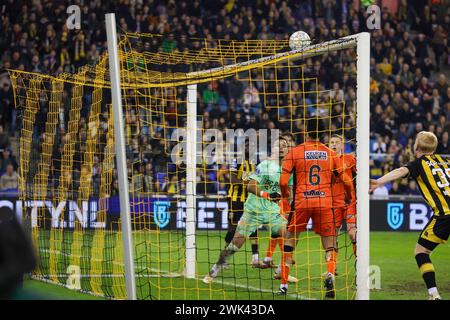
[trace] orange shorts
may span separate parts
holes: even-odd
[[[308,208],[297,210],[291,215],[287,226],[287,230],[291,233],[296,233],[306,231],[309,220],[312,219],[313,224],[313,228],[316,233],[322,236],[335,236],[335,221],[332,208]]]
[[[334,211],[335,224],[338,229],[342,226],[342,222],[345,218],[347,224],[351,223],[355,224],[356,222],[356,204],[351,204],[353,205],[342,207],[338,207],[333,209]]]

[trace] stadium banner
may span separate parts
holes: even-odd
[[[371,231],[417,231],[421,230],[425,227],[433,213],[430,207],[425,203],[421,197],[391,197],[384,199],[371,199],[370,204],[370,227]]]
[[[45,215],[45,219],[38,220],[45,225],[39,227],[52,228],[72,229],[76,226],[88,229],[98,229],[119,230],[120,209],[119,198],[115,197],[104,199],[93,199],[79,202],[70,200],[53,203],[49,201],[21,201],[16,197],[3,197],[0,201],[0,206],[6,206],[15,211],[19,219],[22,220],[22,209],[31,219],[32,225],[36,227],[38,215]],[[371,231],[415,231],[422,230],[432,214],[430,207],[420,198],[402,197],[398,198],[372,199],[370,203],[371,215],[370,219]],[[132,223],[134,230],[180,230],[185,228],[186,210],[186,201],[182,198],[158,197],[136,197],[130,199],[131,205]],[[198,197],[196,202],[197,208],[196,226],[198,230],[226,230],[228,226],[227,216],[228,212],[228,203],[225,197]],[[103,213],[103,218],[98,217]]]
[[[3,197],[0,201],[0,207],[6,206],[15,211],[19,221],[25,215],[31,219],[31,223],[35,228],[39,220],[39,227],[47,229],[53,228],[72,229],[76,228],[91,229],[119,230],[120,204],[118,196],[104,199],[92,199],[88,201],[80,201],[68,200],[55,203],[51,201],[34,200],[22,201],[15,197]],[[185,228],[186,212],[186,201],[181,198],[157,197],[135,197],[130,199],[131,224],[135,230],[176,230]],[[228,212],[228,204],[226,198],[199,198],[196,203],[197,209],[197,230],[225,230],[228,226],[227,216]]]

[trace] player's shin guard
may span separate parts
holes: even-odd
[[[287,285],[288,283],[289,276],[290,270],[290,266],[292,261],[293,253],[294,248],[291,246],[284,245],[282,256],[281,267],[281,284],[283,285]]]
[[[326,252],[326,256],[327,270],[328,274],[335,274],[336,269],[337,253],[335,248],[327,248]]]
[[[283,237],[278,237],[280,238],[276,238],[278,239],[278,243],[280,251],[281,252],[285,251],[284,250],[284,241]]]
[[[431,261],[429,254],[424,253],[420,253],[415,256],[415,258],[418,266],[422,275],[424,281],[427,287],[427,289],[435,288],[436,286],[435,273],[434,267]]]

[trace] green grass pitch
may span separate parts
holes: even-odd
[[[210,287],[201,282],[202,277],[216,259],[219,251],[223,245],[224,232],[209,232],[199,232],[197,239],[198,278],[191,280],[176,276],[182,271],[182,253],[177,249],[182,244],[181,233],[171,232],[146,235],[139,233],[135,235],[136,255],[139,259],[136,272],[137,280],[138,296],[142,298],[169,299],[283,299],[274,295],[280,282],[272,279],[272,271],[250,268],[250,243],[246,244],[245,249],[237,253],[230,263],[230,267],[222,272],[215,283]],[[381,288],[371,290],[371,299],[399,299],[418,300],[426,298],[426,291],[412,253],[419,233],[379,232],[371,232],[371,265],[379,265],[381,273]],[[290,294],[286,299],[321,299],[323,295],[321,273],[326,270],[320,245],[317,238],[302,237],[295,255],[296,264],[291,273],[300,279],[299,284],[290,286]],[[354,293],[353,283],[354,273],[354,261],[346,235],[341,235],[339,242],[340,249],[339,254],[337,284],[337,299],[352,298]],[[26,298],[33,299],[33,297],[53,299],[99,299],[99,298],[55,285],[29,279],[24,286]],[[450,294],[450,268],[446,262],[450,260],[450,252],[448,243],[438,247],[431,257],[437,273],[437,282],[444,300]],[[162,251],[147,245],[157,236],[160,243],[165,244],[166,250]],[[267,234],[263,232],[259,248],[263,256],[267,245]],[[280,249],[276,248],[274,259],[278,262]],[[116,283],[123,279],[115,279]],[[120,246],[120,240],[115,244]]]

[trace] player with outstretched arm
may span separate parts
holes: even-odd
[[[417,134],[414,146],[414,155],[415,159],[404,166],[396,169],[376,180],[371,180],[370,185],[370,192],[388,183],[402,178],[409,177],[415,180],[423,197],[426,202],[433,210],[434,214],[421,232],[415,248],[415,259],[422,275],[424,281],[428,290],[429,300],[441,300],[436,284],[434,267],[429,256],[435,248],[440,244],[444,243],[449,239],[450,231],[450,162],[444,159],[440,156],[434,154],[438,143],[437,137],[431,132],[422,131]]]

